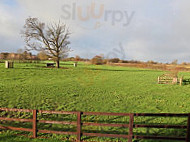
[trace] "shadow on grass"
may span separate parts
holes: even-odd
[[[183,79],[183,85],[190,85],[190,79]]]
[[[16,132],[15,134],[7,132],[6,131],[6,130],[0,134],[0,142],[23,142],[30,141],[31,138],[28,137],[28,134],[22,134],[22,132]]]
[[[57,69],[59,68],[53,67],[40,66],[36,66],[34,67],[21,67],[15,68],[13,69],[27,70],[36,70],[49,69]],[[70,67],[60,67],[59,69],[70,69]]]
[[[134,132],[133,135],[136,136],[155,136],[176,138],[176,137],[180,138],[184,138],[186,137],[185,134],[187,132],[183,131],[182,131],[179,133],[179,131],[173,130],[168,131],[166,130],[159,130],[155,133],[151,133],[148,128],[147,133],[143,132]],[[118,133],[118,131],[96,131],[90,130],[92,131],[84,131],[87,133],[95,133],[110,134],[117,134],[128,135],[127,131],[126,133]],[[141,142],[142,140],[148,142],[174,142],[177,140],[167,140],[161,139],[162,140],[151,139],[153,140],[149,139],[150,140],[144,139],[134,139],[134,142]],[[93,138],[97,138],[95,137],[89,136],[87,137],[83,137],[82,140],[91,140]],[[109,138],[110,141],[117,141],[115,140],[120,141],[124,141],[120,139],[123,139],[121,138]],[[178,135],[175,134],[177,134],[178,132]]]
[[[161,72],[163,71],[155,70],[150,70],[152,69],[148,70],[140,69],[133,70],[129,70],[125,69],[126,70],[120,69],[111,69],[101,68],[103,69],[95,68],[87,68],[85,69],[91,70],[104,71],[111,71],[124,72],[151,72],[149,71],[154,72]]]
[[[16,137],[13,135],[9,135],[7,136],[6,134],[5,136],[1,136],[0,138],[0,142],[11,141]],[[16,140],[13,141],[16,142],[20,142],[22,141]]]

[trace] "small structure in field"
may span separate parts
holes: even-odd
[[[74,67],[77,67],[77,62],[75,62],[74,65]]]
[[[5,61],[5,68],[13,68],[14,63],[11,61]]]
[[[164,74],[158,77],[158,84],[178,84],[182,85],[183,81],[183,77],[181,77],[179,78],[177,74],[176,74],[170,73],[172,74]]]
[[[47,63],[46,66],[49,67],[55,67],[55,63]]]

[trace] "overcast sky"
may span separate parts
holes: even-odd
[[[163,62],[170,62],[177,59],[181,62],[185,61],[190,62],[190,0],[110,0],[34,0],[0,0],[0,52],[16,52],[19,48],[24,48],[25,44],[20,36],[20,32],[25,22],[25,19],[29,17],[36,17],[47,23],[62,21],[68,25],[72,34],[70,39],[72,44],[70,46],[74,51],[69,55],[72,56],[78,55],[82,57],[90,58],[98,54],[104,54],[105,57],[119,57],[123,59],[138,60],[142,60],[144,61],[151,60]]]

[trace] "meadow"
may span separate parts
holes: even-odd
[[[190,85],[185,85],[181,86],[177,85],[165,85],[157,84],[157,77],[167,71],[134,68],[103,65],[91,65],[80,62],[77,68],[73,67],[72,62],[61,62],[61,69],[51,68],[46,68],[45,62],[40,63],[15,63],[14,68],[12,69],[5,69],[3,63],[0,64],[0,107],[29,109],[52,110],[77,111],[96,112],[112,112],[135,113],[190,113]],[[14,137],[12,134],[16,132],[8,132],[10,131],[2,132],[0,130],[0,141],[58,141],[59,136],[53,139],[46,140],[35,140],[19,137]],[[184,75],[186,79],[190,78],[190,72],[180,72],[180,75]],[[183,120],[174,119],[174,123],[183,123]],[[158,123],[163,120],[157,120]]]

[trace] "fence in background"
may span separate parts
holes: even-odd
[[[33,124],[31,129],[27,128],[20,128],[8,126],[4,126],[0,125],[0,129],[6,129],[20,131],[32,132],[33,134],[33,138],[37,138],[37,133],[42,133],[59,134],[72,135],[76,135],[77,137],[77,142],[81,142],[82,140],[81,136],[88,136],[103,137],[124,138],[128,139],[128,142],[132,142],[133,139],[145,139],[166,140],[174,140],[190,142],[190,114],[180,114],[162,113],[158,114],[150,113],[113,113],[91,112],[77,112],[55,111],[34,110],[24,109],[16,109],[0,108],[0,113],[1,111],[16,112],[28,112],[33,114],[33,119],[24,119],[14,118],[0,117],[0,120],[7,121],[29,122]],[[152,117],[186,117],[187,119],[187,125],[155,125],[135,124],[134,122],[134,118],[137,117],[143,117],[141,116]],[[178,129],[182,129],[186,130],[186,137],[177,137],[157,136],[151,136],[145,135],[147,136],[139,135],[134,135],[133,130],[135,128],[153,128]],[[95,116],[93,115],[110,116],[124,116],[129,117],[129,122],[125,124],[116,124],[100,123],[82,122],[81,118],[83,117],[81,116]],[[82,126],[91,126],[112,127],[117,127],[124,128],[128,129],[128,134],[124,135],[125,134],[119,134],[87,133],[82,131]],[[70,125],[75,125],[77,129],[76,130],[75,132],[69,132],[45,130],[40,130],[40,128],[37,128],[37,123],[55,124]],[[77,121],[58,121],[42,120],[38,120],[37,113],[42,114],[61,114],[72,115],[76,115],[77,119]]]
[[[181,86],[183,82],[183,77],[180,77],[180,78],[175,74],[164,74],[158,77],[158,84],[179,84]]]

